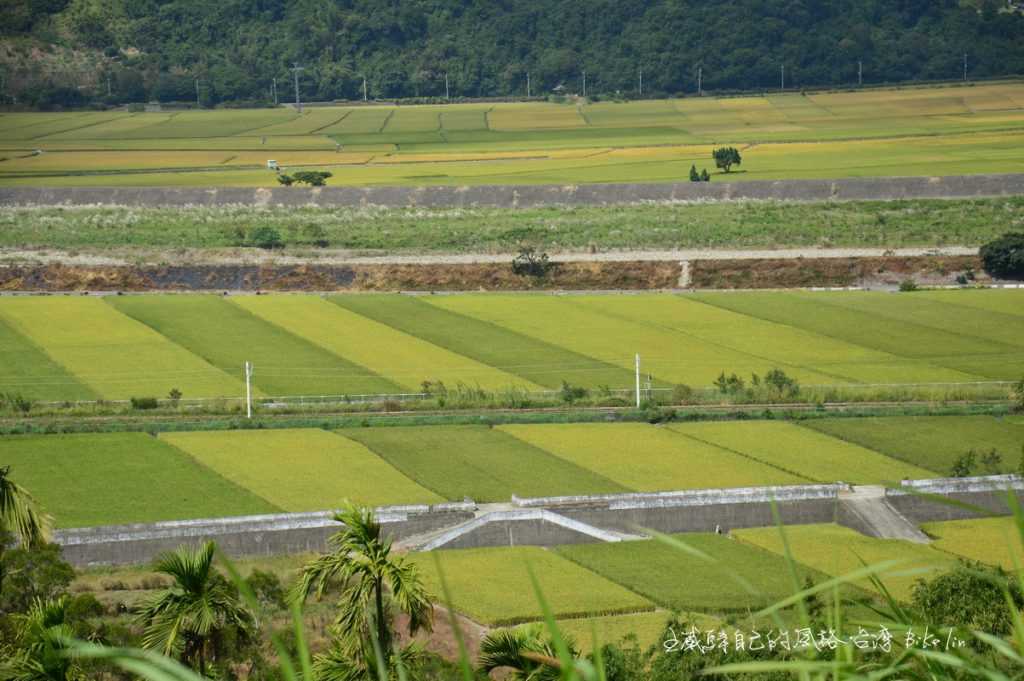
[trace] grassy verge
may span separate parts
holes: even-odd
[[[252,235],[261,228],[274,227],[290,249],[316,254],[318,244],[344,249],[414,252],[509,252],[525,241],[547,250],[671,248],[768,248],[784,246],[812,246],[929,247],[950,244],[979,244],[1024,223],[1024,197],[962,200],[871,201],[836,203],[805,203],[745,202],[721,204],[653,204],[588,207],[555,207],[514,210],[474,208],[439,209],[319,208],[196,207],[192,208],[0,208],[0,248],[40,247],[113,250],[148,248],[229,248],[249,245]]]

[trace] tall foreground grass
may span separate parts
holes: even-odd
[[[751,675],[781,677],[789,676],[800,681],[882,681],[886,679],[911,679],[915,681],[963,681],[970,678],[988,681],[1013,681],[1024,676],[1024,613],[1016,605],[1007,582],[991,581],[1002,591],[1012,622],[1012,631],[1005,636],[961,628],[936,627],[896,600],[885,586],[885,576],[900,569],[899,561],[883,561],[812,586],[800,585],[798,566],[789,548],[778,510],[773,507],[793,585],[792,595],[750,616],[751,623],[770,623],[779,631],[801,628],[848,633],[852,631],[886,629],[892,636],[892,648],[883,654],[851,645],[807,649],[771,658],[705,667],[695,674],[741,679]],[[606,681],[605,653],[593,627],[593,654],[584,658],[575,655],[570,638],[563,634],[544,595],[544,588],[530,569],[534,592],[542,609],[552,654],[528,652],[523,655],[544,671],[530,679],[556,679],[560,681]],[[69,645],[68,655],[110,662],[149,681],[203,681],[196,673],[159,654],[138,649],[105,647],[73,640]],[[293,605],[292,616],[295,655],[290,653],[278,631],[271,634],[285,681],[310,681],[314,679],[312,655],[304,633],[302,616],[298,605]],[[870,608],[876,618],[848,619],[840,590],[866,578],[876,589],[878,600]],[[651,532],[654,538],[689,556],[713,563],[721,570],[723,579],[732,579],[755,595],[757,589],[714,556],[707,554],[674,537]],[[459,667],[463,681],[478,680],[454,611],[452,595],[442,573],[441,584],[459,652]],[[922,633],[926,628],[941,642],[960,638],[964,645],[948,647],[940,645],[930,649],[904,643],[907,632]],[[402,668],[400,659],[392,675],[382,672],[386,656],[374,639],[379,681],[412,679],[409,669]],[[229,573],[251,608],[259,609],[255,594],[230,562],[225,560]],[[1007,492],[1017,532],[1024,542],[1024,513],[1014,492]],[[1014,579],[1024,588],[1024,566],[1016,563],[1016,552],[1011,552],[1015,560]],[[824,617],[811,615],[811,602],[825,600]],[[960,502],[944,502],[976,511],[983,511]]]

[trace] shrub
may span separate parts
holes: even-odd
[[[145,410],[156,409],[158,406],[158,400],[154,397],[131,397],[130,401],[132,409],[139,410]]]
[[[695,165],[691,165],[691,168],[689,174],[689,178],[691,182],[701,182],[701,177],[696,168]]]
[[[282,248],[284,244],[283,240],[279,232],[275,228],[268,226],[262,226],[255,229],[250,237],[250,244],[255,247],[267,250]]]
[[[34,402],[20,393],[8,392],[6,393],[0,393],[0,407],[22,413],[26,413],[30,412],[34,404]]]
[[[702,170],[700,178],[702,182],[709,182],[711,181],[711,177],[707,169],[706,168]]]
[[[788,376],[782,369],[772,369],[765,374],[764,383],[772,390],[782,396],[795,397],[799,392],[799,385],[797,380]]]
[[[314,223],[312,223],[305,226],[302,230],[302,235],[304,240],[314,246],[320,248],[326,248],[329,244],[326,232],[323,227]]]
[[[971,476],[976,460],[976,455],[974,451],[970,450],[955,460],[950,472],[951,477],[961,478]]]
[[[279,578],[272,572],[255,569],[246,580],[260,604],[266,607],[277,609],[286,609],[285,591]]]
[[[918,290],[918,286],[914,280],[910,279],[906,279],[901,281],[899,285],[899,290],[902,292],[912,292]]]
[[[685,384],[679,384],[673,387],[672,396],[673,403],[678,404],[683,404],[687,403],[693,399],[694,393],[693,388]]]
[[[1012,409],[1016,412],[1024,412],[1024,378],[1014,384],[1012,396],[1013,404]]]
[[[745,381],[734,373],[727,377],[723,371],[713,384],[717,387],[722,394],[737,394],[741,392],[745,389]]]
[[[588,393],[586,389],[580,386],[574,386],[563,380],[560,392],[561,399],[567,403],[572,403],[577,400],[585,398]]]
[[[991,275],[1000,278],[1019,279],[1024,278],[1024,233],[1009,233],[997,239],[982,246],[979,252],[985,271]]]
[[[286,186],[291,186],[295,183],[295,178],[286,174],[278,174],[277,180],[281,185]]]
[[[919,580],[912,593],[912,602],[926,617],[933,624],[968,628],[996,636],[1009,633],[1013,624],[1007,601],[1007,592],[1015,608],[1020,608],[1024,602],[1020,584],[1001,569],[964,561],[953,570],[928,581]]]
[[[538,252],[532,247],[522,247],[517,255],[513,260],[512,265],[513,273],[520,276],[529,276],[539,278],[546,276],[554,265],[549,260],[549,256],[545,253]]]
[[[173,406],[177,406],[177,405],[182,397],[182,392],[177,388],[172,388],[168,394],[168,399],[171,401]]]

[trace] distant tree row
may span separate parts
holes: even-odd
[[[267,102],[274,78],[281,100],[292,99],[291,64],[305,65],[300,90],[310,100],[359,99],[365,78],[369,97],[444,97],[446,73],[452,97],[525,96],[529,74],[531,95],[547,95],[560,85],[569,93],[582,91],[582,73],[586,70],[589,95],[639,97],[641,69],[645,97],[697,92],[699,76],[704,90],[750,90],[778,88],[783,64],[788,87],[856,85],[861,71],[865,83],[962,78],[965,53],[971,78],[1024,73],[1024,13],[1004,11],[1000,0],[737,0],[547,0],[397,0],[385,3],[368,0],[233,0],[205,4],[190,0],[123,0],[114,4],[87,0],[0,0],[0,32],[8,36],[27,36],[39,44],[69,47],[102,55],[113,80],[96,79],[86,98],[131,101]],[[82,91],[81,83],[66,83],[64,93],[42,92],[55,78],[51,71],[32,73],[31,60],[17,73],[8,73],[9,90],[75,99],[69,90]]]

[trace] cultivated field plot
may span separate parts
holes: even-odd
[[[820,483],[892,484],[904,479],[926,479],[935,477],[933,472],[885,456],[870,450],[790,423],[767,421],[750,422],[716,422],[681,424],[672,424],[667,427],[688,437],[727,449],[765,464]]]
[[[581,467],[498,430],[480,426],[424,426],[420,427],[351,429],[340,431],[345,436],[364,444],[409,477],[448,500],[460,500],[468,496],[478,502],[509,501],[513,495],[526,497],[627,492],[629,488],[585,467]]]
[[[740,295],[710,293],[694,294],[697,300],[756,318],[796,327],[879,351],[898,355],[911,365],[910,371],[904,371],[899,364],[864,362],[870,368],[884,369],[891,378],[880,382],[959,382],[988,379],[1017,380],[1024,371],[1024,357],[1017,346],[985,338],[981,334],[996,333],[992,329],[1003,317],[997,313],[980,321],[979,328],[963,329],[959,323],[960,306],[944,305],[938,315],[947,324],[942,328],[889,316],[873,310],[865,311],[843,303],[858,299],[845,293],[821,294],[808,292],[764,293],[756,292]],[[896,294],[874,294],[866,299],[876,301],[881,310],[890,305],[916,304],[916,298],[907,303],[887,300],[901,298]],[[856,369],[859,363],[839,362],[828,366],[838,372]]]
[[[407,392],[419,392],[425,380],[440,380],[453,387],[459,382],[495,391],[517,385],[534,391],[541,388],[518,377],[456,353],[317,297],[301,296],[248,296],[231,298],[232,302],[265,320],[289,331],[394,383]]]
[[[1014,517],[999,517],[927,523],[921,529],[934,539],[932,547],[966,559],[999,566],[1008,571],[1020,570],[1024,565],[1024,549],[1021,542],[1021,536]]]
[[[558,626],[561,633],[572,638],[580,651],[586,654],[594,650],[595,634],[598,647],[611,643],[621,644],[634,639],[641,650],[645,650],[650,646],[661,642],[671,614],[664,611],[656,611],[597,617],[559,620]],[[688,614],[686,620],[694,623],[703,630],[711,629],[720,623],[717,619],[702,614]]]
[[[244,395],[243,364],[253,363],[256,393],[265,396],[373,395],[421,392],[424,382],[442,382],[449,391],[481,388],[492,392],[561,390],[564,383],[596,391],[621,390],[623,399],[632,398],[635,353],[641,355],[642,380],[659,389],[681,384],[707,391],[721,374],[737,374],[745,380],[780,368],[804,387],[844,386],[883,396],[905,383],[945,393],[955,389],[947,384],[1019,380],[1024,373],[1023,316],[1000,309],[1024,302],[1023,291],[978,291],[970,306],[938,298],[904,294],[789,293],[777,292],[569,296],[468,294],[443,296],[369,295],[281,295],[253,296],[175,295],[8,298],[0,301],[0,352],[25,358],[0,372],[12,388],[35,400],[165,396],[175,387],[188,399]],[[1017,455],[998,445],[1005,458]]]
[[[78,527],[279,512],[280,508],[220,476],[175,448],[149,435],[136,433],[12,436],[0,438],[0,462],[11,467],[12,477],[32,493],[59,527]]]
[[[883,584],[898,599],[909,599],[914,583],[920,578],[932,578],[937,572],[950,568],[957,559],[932,547],[898,540],[877,539],[863,535],[851,529],[832,524],[794,526],[785,528],[786,538],[794,559],[833,577],[842,577],[868,566],[875,566],[887,561],[896,561],[879,575]],[[785,553],[778,528],[737,529],[734,533],[742,542],[767,549],[781,556]],[[869,591],[875,591],[866,577],[854,583]]]
[[[145,325],[124,315],[99,298],[48,297],[44,298],[6,298],[0,301],[0,319],[45,353],[52,360],[101,397],[107,399],[126,399],[132,396],[165,396],[173,389],[179,389],[186,397],[244,395],[244,385],[236,378],[241,372],[229,374]],[[52,365],[30,355],[33,377],[38,375],[46,392],[53,396],[52,386],[45,386],[45,378],[52,375]],[[64,399],[71,399],[79,390],[73,384]],[[29,387],[23,392],[33,398],[36,393]]]
[[[498,427],[503,431],[579,466],[596,472],[632,490],[645,492],[772,485],[807,484],[809,479],[748,459],[736,453],[683,436],[669,429],[642,424],[569,424],[565,425],[508,425]]]
[[[287,329],[266,321],[240,307],[214,295],[176,296],[138,296],[109,299],[116,309],[150,327],[214,365],[228,371],[241,369],[247,360],[260,367],[254,378],[255,385],[267,395],[329,395],[403,392],[399,386],[294,334]]]
[[[783,599],[795,591],[790,571],[784,559],[772,552],[719,535],[707,534],[684,534],[675,536],[691,548],[703,553],[705,557],[699,557],[656,540],[610,544],[586,544],[558,547],[559,554],[646,597],[661,606],[678,611],[718,612],[744,612],[761,608]],[[823,581],[822,574],[800,565],[798,571],[801,582],[809,576],[816,582]]]
[[[160,434],[161,439],[185,452],[226,479],[252,492],[280,509],[292,512],[338,509],[345,500],[371,506],[440,502],[444,499],[414,483],[361,444],[322,430],[312,429],[284,429],[271,431],[185,432]]]
[[[803,425],[829,435],[876,451],[934,472],[938,476],[950,475],[955,461],[971,450],[976,452],[975,474],[1007,473],[1016,471],[1024,444],[1024,426],[1010,421],[989,416],[953,416],[949,417],[902,417],[807,420]],[[984,466],[980,459],[994,450],[1001,455],[1001,463],[991,470]]]
[[[471,549],[410,554],[410,559],[420,567],[427,585],[432,593],[441,594],[442,589],[435,561],[436,556],[453,598],[455,608],[476,621],[488,625],[506,625],[542,619],[543,613],[528,572],[528,564],[541,586],[544,598],[557,618],[653,611],[654,605],[643,597],[547,550],[536,547]]]
[[[287,150],[373,151],[365,166],[354,167],[341,160],[329,162],[334,184],[372,185],[503,184],[663,181],[685,180],[691,163],[714,170],[709,153],[693,151],[710,143],[742,146],[745,161],[737,173],[715,175],[715,181],[764,179],[1021,172],[1024,168],[1024,83],[997,83],[964,87],[907,88],[840,93],[801,94],[584,104],[524,103],[411,106],[386,105],[319,107],[300,114],[292,109],[193,111],[162,113],[96,112],[10,114],[0,119],[0,154],[0,183],[64,185],[200,185],[275,186],[276,176],[272,171],[240,170],[210,171],[206,163],[174,156],[174,151],[259,151],[269,159]],[[91,166],[69,151],[163,150],[144,166],[98,154]],[[475,161],[415,158],[431,154],[475,156]],[[37,149],[53,158],[40,163],[23,159]],[[575,158],[559,157],[566,148],[587,152]],[[501,153],[526,151],[527,157],[501,159]],[[320,164],[311,157],[297,164]],[[159,172],[164,168],[179,168],[182,172]]]

